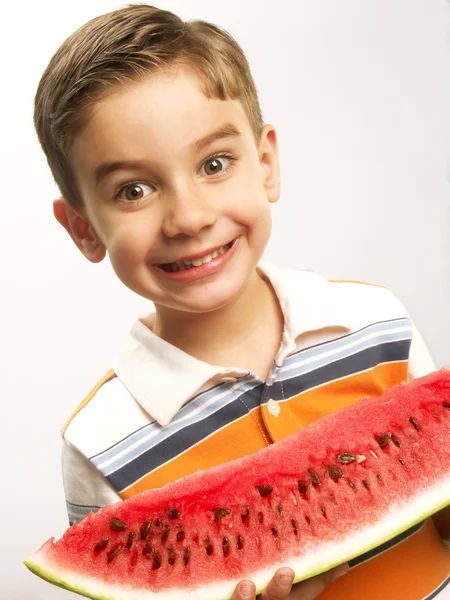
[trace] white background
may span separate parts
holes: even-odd
[[[318,0],[160,1],[158,6],[178,12],[183,18],[201,18],[216,22],[233,34],[246,50],[259,89],[265,120],[278,126],[281,153],[282,198],[274,208],[274,231],[265,258],[296,268],[312,268],[329,277],[367,280],[388,285],[408,307],[439,365],[450,364],[450,202],[449,198],[450,116],[450,5],[443,0]],[[92,266],[81,255],[52,216],[51,200],[58,195],[34,134],[32,123],[32,100],[40,76],[56,48],[73,30],[90,18],[122,5],[107,1],[24,0],[2,7],[0,125],[2,232],[0,239],[2,286],[2,419],[1,600],[60,600],[76,597],[45,583],[29,573],[20,562],[51,535],[60,536],[67,524],[63,492],[60,478],[59,431],[66,418],[109,366],[117,343],[135,317],[149,311],[148,303],[132,294],[116,280],[108,263]]]

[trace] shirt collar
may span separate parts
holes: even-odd
[[[119,379],[138,403],[162,426],[167,425],[189,398],[207,382],[213,378],[219,381],[225,376],[246,376],[247,371],[208,364],[195,358],[157,336],[138,319],[120,345],[112,366]],[[258,266],[260,273],[270,281],[278,297],[285,321],[285,336],[293,342],[300,334],[326,327],[337,326],[348,327],[345,308],[335,295],[333,285],[320,276],[310,271],[298,271],[280,268],[263,260]]]

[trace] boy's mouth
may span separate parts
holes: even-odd
[[[175,272],[190,269],[194,267],[198,267],[209,262],[218,256],[224,253],[232,247],[233,241],[232,241],[221,247],[216,249],[210,253],[200,257],[189,260],[186,259],[170,263],[165,263],[158,266],[167,272]]]

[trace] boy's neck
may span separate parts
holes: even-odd
[[[216,311],[207,313],[188,313],[157,307],[156,312],[148,318],[142,319],[143,323],[150,327],[154,334],[198,359],[217,364],[223,364],[231,349],[254,347],[256,340],[261,341],[269,330],[278,337],[283,329],[283,317],[276,294],[268,281],[255,271],[243,292],[234,302]]]

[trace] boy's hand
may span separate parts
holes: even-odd
[[[349,569],[349,565],[346,563],[329,571],[294,585],[292,585],[294,575],[294,571],[289,568],[281,568],[277,570],[274,576],[258,599],[263,600],[313,600],[331,583],[338,577],[346,573]],[[249,580],[243,580],[238,584],[232,597],[232,600],[256,600],[256,591],[255,584]]]

